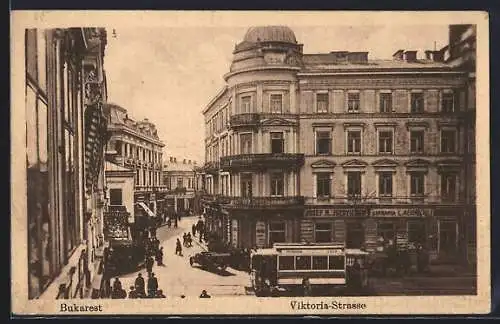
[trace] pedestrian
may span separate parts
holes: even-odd
[[[183,246],[186,247],[187,247],[187,234],[185,233],[183,233]]]
[[[191,233],[188,232],[186,236],[186,241],[187,247],[192,247],[192,240]]]
[[[130,293],[129,291],[128,298],[130,299],[134,299],[139,298],[137,291],[136,291],[134,286],[131,286],[130,289]]]
[[[148,296],[149,298],[153,298],[156,294],[158,287],[158,283],[157,278],[156,278],[154,273],[151,273],[148,279],[148,284],[147,282],[148,288]]]
[[[211,297],[207,292],[206,290],[202,290],[201,294],[200,294],[199,298],[211,298]]]
[[[163,289],[162,291],[161,289],[157,291],[155,297],[156,298],[166,298],[166,297],[163,293]]]
[[[182,246],[180,241],[178,237],[176,243],[176,247],[175,254],[181,256],[182,256]]]
[[[157,265],[159,266],[163,265],[163,247],[160,247],[157,252],[156,257]]]
[[[152,269],[154,262],[153,258],[150,256],[148,256],[146,262],[146,269],[148,273],[151,273],[152,271]]]
[[[145,283],[144,278],[143,278],[141,273],[140,272],[135,280],[135,290],[139,298],[142,298],[146,296],[145,289]]]
[[[304,277],[302,281],[303,296],[310,296],[311,294],[311,286],[310,281],[308,277]]]
[[[167,224],[168,228],[171,228],[172,222],[171,223],[171,218],[169,217],[167,221]]]
[[[178,220],[176,216],[174,219],[174,228],[178,228]]]
[[[122,289],[122,285],[118,277],[116,277],[114,282],[113,283],[113,290],[116,291],[120,290]]]
[[[192,226],[192,232],[193,238],[196,234],[196,226],[194,223]]]

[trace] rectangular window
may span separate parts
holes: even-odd
[[[282,243],[286,241],[286,235],[285,237],[286,227],[285,222],[271,222],[269,225],[269,244],[271,245],[275,243]]]
[[[380,172],[379,175],[379,196],[382,197],[392,197],[393,193],[393,176],[392,172]]]
[[[456,151],[456,131],[454,130],[442,130],[441,133],[441,153],[455,153]]]
[[[272,132],[270,133],[271,143],[271,153],[284,153],[284,142],[283,133],[281,132]]]
[[[361,172],[352,172],[352,171],[347,173],[347,177],[348,195],[349,198],[358,197],[360,197],[361,193]]]
[[[442,94],[442,112],[448,113],[453,112],[454,112],[454,93],[451,93],[447,92]]]
[[[383,113],[391,113],[392,111],[392,93],[380,93],[380,112]]]
[[[271,94],[270,97],[270,105],[271,113],[282,113],[283,108],[282,95],[280,94]]]
[[[274,196],[283,196],[284,194],[284,174],[282,173],[271,173],[270,177],[271,179],[271,195]]]
[[[316,132],[316,150],[318,155],[327,155],[331,154],[331,132],[327,131],[320,131]]]
[[[424,173],[420,172],[415,172],[410,175],[411,188],[410,194],[413,196],[423,196],[424,194]]]
[[[424,131],[411,131],[410,134],[410,149],[411,153],[423,153],[424,143]]]
[[[423,113],[424,111],[424,100],[423,93],[419,92],[420,93],[411,93],[411,112],[414,113]]]
[[[393,132],[391,131],[379,131],[379,153],[388,154],[392,153],[393,149]]]
[[[345,268],[345,257],[343,256],[334,256],[330,255],[329,257],[328,255],[328,264],[329,262],[328,268],[331,270],[341,270]]]
[[[122,189],[110,189],[110,205],[122,205]]]
[[[250,133],[246,133],[244,134],[240,134],[240,153],[243,154],[251,154],[252,152],[252,134]]]
[[[312,267],[312,257],[310,256],[295,256],[296,271],[297,270],[310,270]]]
[[[352,154],[353,153],[357,154],[361,153],[361,131],[357,130],[355,131],[348,131],[347,134],[347,152]]]
[[[312,259],[312,269],[315,270],[327,270],[328,268],[328,256],[313,256]]]
[[[240,180],[241,196],[247,198],[252,197],[252,174],[248,173],[242,173],[240,176]]]
[[[444,202],[452,202],[456,201],[456,193],[457,195],[456,186],[456,174],[452,173],[444,173],[442,174],[441,175],[441,197]]]
[[[317,95],[316,93],[316,98],[317,112],[320,113],[328,113],[329,99],[328,93],[318,93]]]
[[[385,241],[392,240],[394,243],[395,241],[396,234],[395,223],[391,222],[381,222],[377,224],[377,233],[378,237],[383,237]]]
[[[244,96],[242,97],[241,98],[241,113],[250,113],[252,112],[251,101],[251,96]]]
[[[348,112],[359,112],[360,104],[360,97],[359,93],[348,93],[348,106],[347,108]]]
[[[333,228],[332,223],[321,222],[319,223],[315,223],[314,232],[315,230],[314,236],[315,234],[315,242],[319,243],[323,243],[332,242],[333,240]]]
[[[294,260],[294,256],[280,256],[278,257],[279,261],[279,270],[294,270],[295,268]]]
[[[316,186],[317,193],[317,197],[320,198],[329,198],[331,195],[331,188],[330,173],[322,172],[324,173],[317,173],[316,175],[317,187]]]

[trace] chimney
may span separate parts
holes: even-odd
[[[392,55],[392,56],[394,60],[401,61],[403,60],[404,56],[404,54],[405,50],[401,49],[397,51]]]
[[[191,165],[192,163],[191,162],[193,161],[189,160],[188,159],[188,164]]]
[[[183,164],[186,164],[186,159],[183,159]]]
[[[177,160],[176,157],[173,158],[175,164],[176,162],[177,164]]]
[[[169,162],[172,163],[173,161],[173,157],[169,157]]]
[[[406,62],[416,62],[417,60],[417,51],[405,51],[404,54],[404,58]]]

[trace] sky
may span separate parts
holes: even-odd
[[[112,30],[108,30],[108,44],[106,48],[104,66],[107,76],[108,101],[119,105],[128,110],[129,117],[138,120],[147,118],[156,125],[160,139],[165,143],[163,153],[165,161],[170,156],[195,160],[201,165],[204,161],[204,124],[202,111],[225,84],[222,76],[228,72],[235,44],[242,41],[247,28],[235,27],[166,27],[142,28],[115,28],[115,38]],[[295,33],[298,42],[304,44],[304,53],[325,53],[336,50],[359,51],[369,51],[369,59],[390,59],[397,49],[418,50],[421,55],[424,50],[444,47],[447,43],[448,35],[448,25],[419,25],[386,26],[380,25],[354,27],[354,26],[310,27],[288,25]]]

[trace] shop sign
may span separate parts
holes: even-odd
[[[372,209],[371,212],[371,217],[397,217],[398,215],[397,211],[394,209]]]
[[[365,217],[367,214],[367,210],[364,208],[344,208],[342,209],[320,209],[306,210],[305,213],[306,216],[317,217],[340,217],[338,218],[347,217]]]
[[[399,216],[402,217],[431,217],[432,215],[432,211],[431,209],[417,208],[409,208],[405,209],[400,209],[399,212]]]
[[[231,240],[233,248],[237,246],[238,238],[238,222],[236,219],[232,219],[231,222],[231,236],[232,240]]]
[[[266,223],[263,221],[257,221],[256,224],[256,244],[259,248],[260,247],[265,245],[266,237]]]

